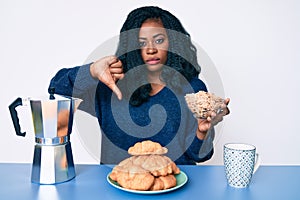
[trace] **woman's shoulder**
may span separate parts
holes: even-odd
[[[189,84],[184,87],[184,91],[185,93],[189,93],[193,92],[194,93],[200,91],[207,91],[207,88],[204,82],[200,79],[197,77],[195,77],[191,79],[188,84]],[[194,91],[191,91],[192,90]]]

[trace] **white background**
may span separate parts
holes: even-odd
[[[1,0],[0,5],[0,64],[1,68],[0,81],[1,86],[0,111],[0,162],[32,162],[34,143],[34,134],[29,132],[25,138],[16,136],[12,124],[8,110],[8,105],[17,97],[39,96],[47,93],[47,87],[52,76],[62,67],[71,67],[83,64],[91,53],[100,45],[107,40],[117,35],[128,13],[136,7],[147,5],[157,5],[168,10],[177,16],[191,35],[192,39],[205,51],[214,64],[221,78],[226,96],[231,98],[231,114],[222,123],[222,127],[217,136],[215,147],[215,155],[207,164],[222,164],[222,146],[228,142],[244,142],[254,144],[261,156],[263,165],[287,165],[300,164],[300,131],[298,114],[300,113],[300,82],[298,78],[300,71],[300,11],[300,3],[296,0],[267,0],[187,1],[144,1],[140,0],[120,1],[112,0],[103,2],[94,0],[79,1],[69,0],[62,1],[58,0],[45,1],[37,0]],[[75,163],[98,163],[82,143],[78,133],[75,130],[71,137],[74,159]]]

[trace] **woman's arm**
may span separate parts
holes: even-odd
[[[229,113],[228,105],[230,100],[226,98],[224,105],[223,112],[217,114],[213,112],[209,113],[209,117],[206,119],[196,119],[192,116],[188,114],[189,118],[188,121],[194,121],[194,124],[189,127],[195,127],[186,132],[189,135],[185,136],[191,139],[185,139],[190,142],[192,138],[192,141],[186,152],[186,156],[187,156],[192,160],[196,162],[202,162],[207,160],[211,158],[213,154],[213,142],[215,133],[214,126],[223,120],[223,116]],[[204,91],[208,92],[207,91],[205,84],[199,79],[194,78],[191,82],[194,92]]]
[[[198,123],[196,119],[191,115],[189,115],[187,119],[188,121],[189,119],[188,127],[186,131],[186,135],[184,139],[185,141],[186,150],[184,154],[191,162],[195,164],[196,163],[203,162],[209,160],[212,156],[214,152],[213,150],[214,148],[213,144],[215,133],[215,132],[214,128],[212,128],[205,133],[205,138],[201,139],[200,140],[196,134],[195,135],[196,130],[198,127]]]
[[[124,77],[123,68],[121,61],[114,56],[107,56],[98,60],[93,63],[87,64],[80,67],[68,68],[61,69],[52,79],[50,83],[49,91],[51,87],[55,87],[55,93],[80,98],[84,101],[79,105],[79,109],[83,110],[95,116],[95,95],[99,95],[97,93],[99,84],[99,80],[100,81],[109,87],[117,96],[120,100],[122,98],[122,94],[118,87],[116,86],[115,82]],[[101,89],[98,90],[101,91]]]
[[[58,71],[55,76],[51,79],[49,89],[54,86],[55,90],[56,95],[57,94],[75,97],[83,100],[79,107],[79,109],[83,110],[95,116],[95,103],[94,105],[96,91],[97,87],[99,81],[91,76],[90,71],[90,64],[85,65],[72,68],[64,68]]]

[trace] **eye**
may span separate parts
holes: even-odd
[[[146,46],[146,42],[144,41],[139,41],[139,47],[141,48]]]
[[[162,44],[165,40],[164,38],[160,38],[154,41],[156,42],[154,43],[158,44]]]

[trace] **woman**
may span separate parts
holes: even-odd
[[[83,99],[80,109],[96,116],[103,133],[101,147],[101,163],[108,164],[116,164],[128,157],[127,149],[138,141],[149,140],[158,142],[169,149],[168,156],[178,164],[194,164],[210,159],[213,153],[214,125],[221,121],[223,117],[229,110],[225,108],[223,113],[216,114],[212,112],[207,119],[195,119],[187,107],[184,98],[185,94],[200,91],[207,91],[205,84],[198,78],[200,67],[197,62],[196,49],[191,42],[190,36],[185,30],[178,19],[167,11],[157,7],[150,6],[135,9],[129,14],[121,30],[116,56],[105,57],[93,63],[78,67],[60,70],[51,81],[50,87],[55,87],[56,93],[71,96],[75,96]],[[229,98],[225,103],[229,104]]]

